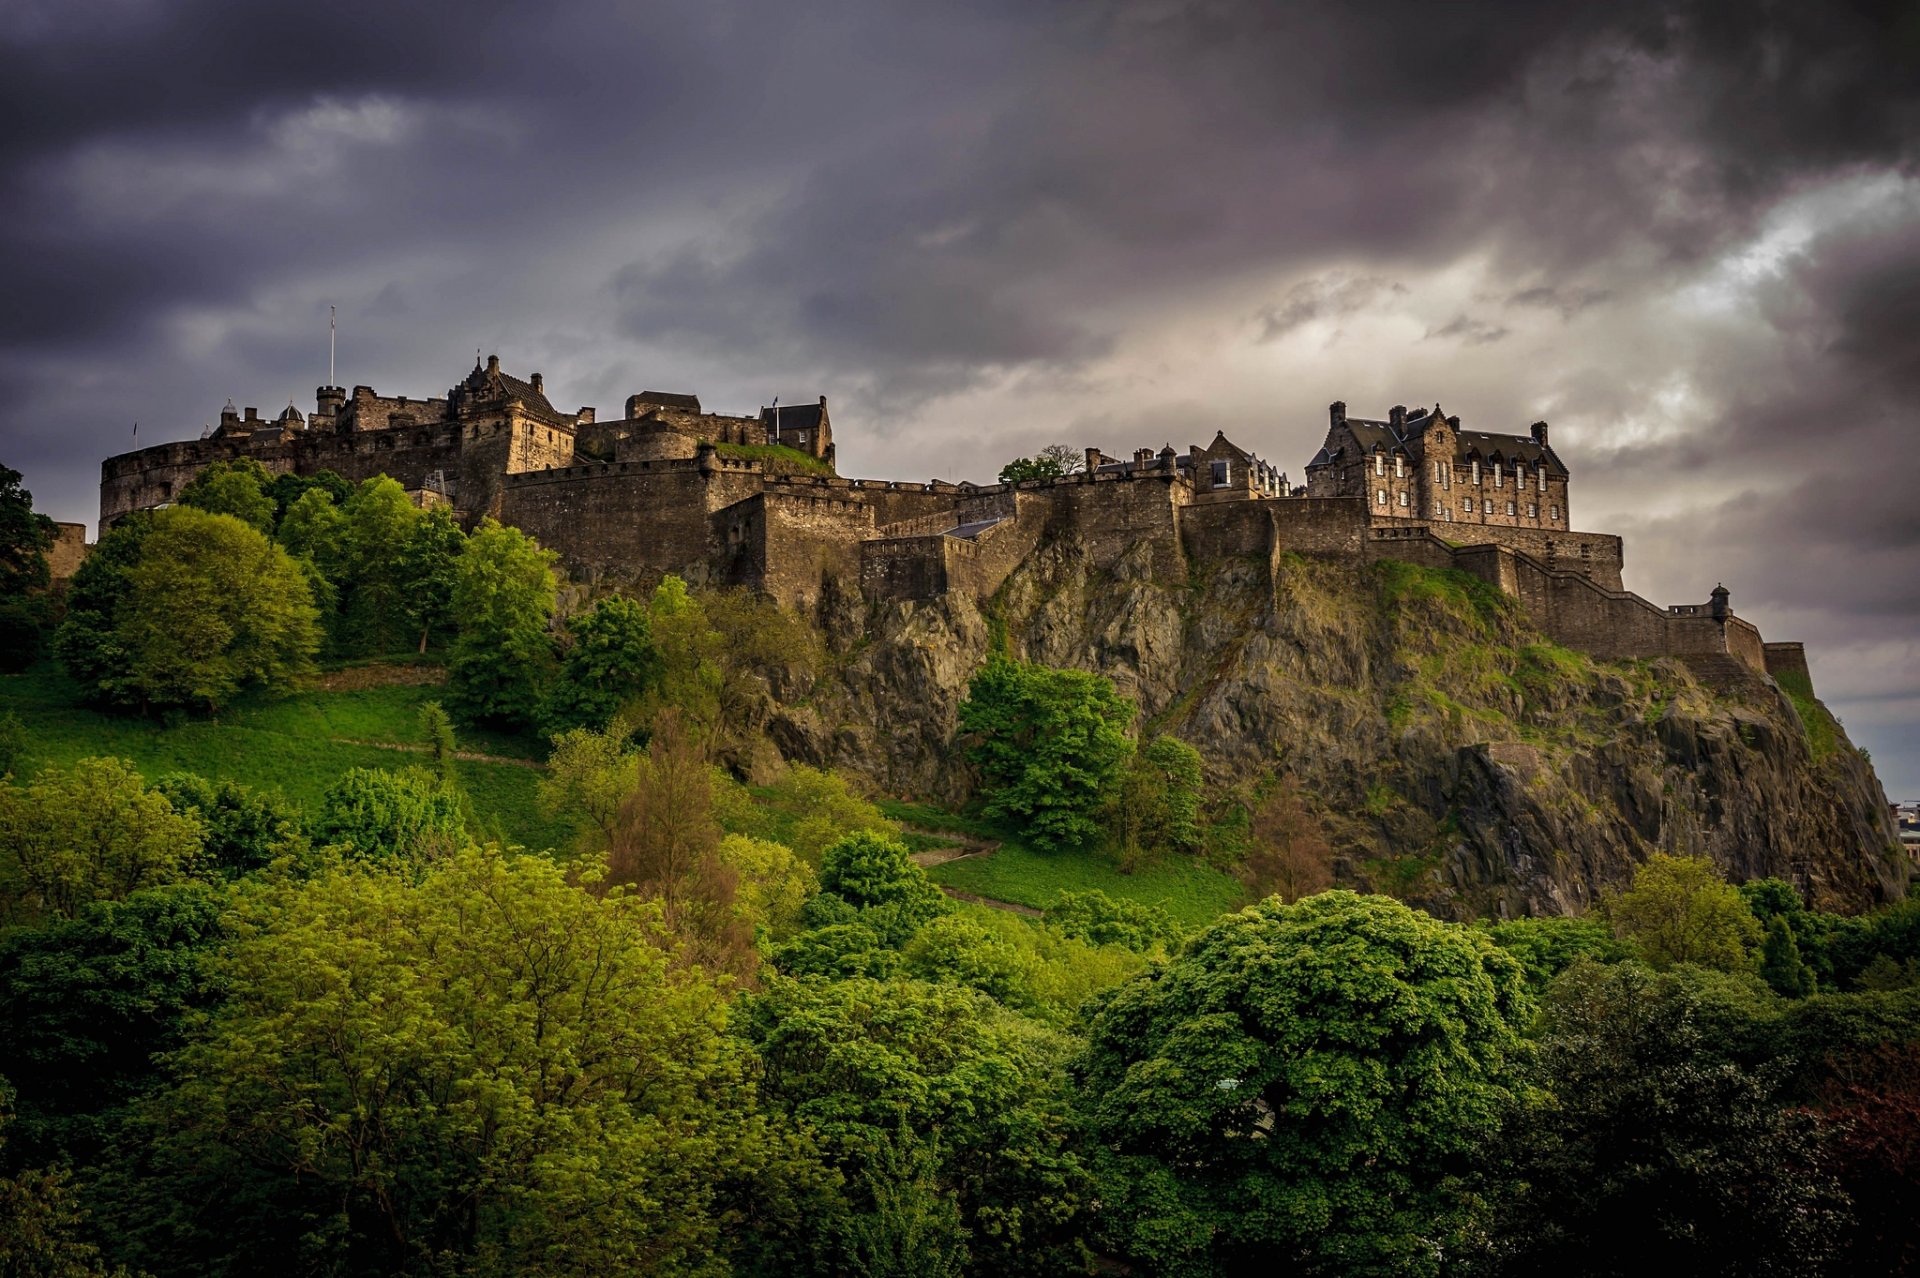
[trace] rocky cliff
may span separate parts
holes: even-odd
[[[1201,749],[1214,785],[1243,787],[1269,773],[1289,778],[1327,827],[1341,881],[1394,894],[1450,917],[1580,912],[1654,850],[1710,855],[1734,880],[1773,875],[1800,883],[1822,907],[1858,908],[1905,893],[1907,869],[1876,777],[1808,688],[1798,701],[1770,680],[1741,670],[1691,669],[1675,661],[1601,664],[1543,640],[1516,604],[1471,577],[1390,561],[1368,564],[1279,554],[1196,565],[1185,581],[1156,576],[1144,547],[1091,569],[1081,546],[1059,539],[1033,552],[983,611],[963,597],[870,606],[829,595],[817,619],[832,658],[813,675],[777,674],[756,717],[783,754],[858,773],[886,792],[961,800],[970,785],[952,738],[969,677],[996,643],[1024,659],[1101,671],[1138,702],[1146,729],[1173,733]]]

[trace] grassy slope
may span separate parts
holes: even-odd
[[[277,791],[310,811],[340,774],[350,767],[399,768],[424,761],[420,755],[360,742],[417,746],[424,742],[416,719],[420,705],[443,694],[434,686],[389,686],[337,692],[309,691],[278,699],[246,698],[213,720],[190,720],[172,728],[147,720],[101,714],[78,705],[75,687],[55,666],[43,665],[23,674],[0,677],[0,713],[14,712],[29,731],[23,775],[90,756],[111,755],[130,759],[148,779],[181,769]],[[458,769],[481,821],[513,841],[534,848],[565,847],[572,825],[543,816],[535,799],[539,770],[522,764],[462,761]],[[513,757],[529,757],[537,745],[522,739],[462,733],[461,749]]]

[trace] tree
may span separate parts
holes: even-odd
[[[1835,1273],[1909,1275],[1920,1272],[1920,1042],[1847,1054],[1835,1063],[1835,1077],[1829,1081],[1821,1098],[1829,1145],[1842,1186],[1853,1203],[1857,1223]]]
[[[317,616],[304,575],[283,550],[237,518],[176,505],[146,519],[121,521],[77,574],[68,617],[56,642],[63,660],[92,696],[114,706],[159,709],[194,706],[214,710],[246,686],[281,687],[308,670],[318,643]]]
[[[193,871],[201,854],[204,830],[197,818],[176,812],[164,794],[148,789],[129,763],[114,758],[87,758],[66,769],[47,769],[26,786],[0,782],[0,917],[11,923],[29,923],[48,918],[70,918],[89,902],[122,898],[138,889],[172,881]]]
[[[354,485],[336,472],[324,468],[309,477],[286,472],[274,476],[268,486],[268,491],[275,503],[275,528],[279,528],[291,507],[309,491],[318,491],[328,503],[337,506],[344,505],[354,491]]]
[[[601,731],[579,728],[557,735],[547,769],[538,786],[539,804],[548,815],[569,814],[579,824],[579,850],[588,856],[604,854],[611,844],[624,802],[637,783],[637,752],[628,745],[629,732],[622,722]]]
[[[1221,920],[1188,942],[1176,959],[1121,986],[1100,1004],[1073,1072],[1088,1133],[1097,1144],[1108,1244],[1139,1268],[1162,1274],[1219,1274],[1294,1267],[1333,1273],[1432,1273],[1463,1224],[1460,1179],[1481,1139],[1494,1131],[1509,1096],[1530,1000],[1518,965],[1473,930],[1440,922],[1390,899],[1334,890],[1290,905],[1273,898]]]
[[[66,1170],[57,1167],[26,1170],[0,1179],[0,1273],[21,1278],[130,1278],[124,1269],[107,1270],[100,1261],[100,1248],[81,1236],[89,1218]],[[0,1080],[0,1150],[4,1150],[12,1117],[11,1102],[4,1080]]]
[[[1003,467],[999,474],[999,483],[1015,483],[1030,479],[1039,480],[1053,479],[1077,472],[1084,467],[1084,454],[1064,444],[1053,444],[1045,447],[1032,457],[1016,458]]]
[[[772,782],[749,789],[724,779],[716,781],[716,815],[725,828],[784,844],[809,864],[818,865],[825,849],[842,837],[863,830],[887,836],[897,836],[899,828],[872,803],[855,793],[844,777],[829,770],[794,763]]]
[[[403,875],[341,873],[259,886],[236,897],[233,940],[221,965],[229,996],[166,1063],[167,1086],[142,1110],[146,1193],[128,1208],[143,1267],[238,1273],[292,1269],[359,1273],[458,1272],[478,1275],[628,1273],[687,1275],[722,1272],[740,1188],[785,1158],[757,1110],[745,1047],[724,1033],[725,1007],[705,973],[669,967],[654,907],[623,892],[581,893],[549,859],[468,848],[412,882]]]
[[[93,1161],[109,1143],[125,1107],[153,1081],[153,1055],[179,1045],[187,1015],[218,1002],[218,984],[212,972],[214,950],[222,936],[223,894],[203,882],[181,882],[135,890],[123,900],[99,900],[83,906],[72,916],[0,932],[0,1020],[8,1029],[0,1038],[0,1071],[19,1091],[20,1118],[11,1133],[28,1158],[77,1162]]]
[[[402,590],[403,610],[411,626],[419,631],[418,652],[425,653],[434,635],[450,638],[456,628],[452,600],[466,538],[448,507],[435,506],[414,522],[399,553],[398,573]]]
[[[48,615],[45,592],[51,580],[46,552],[52,548],[58,531],[53,520],[33,510],[31,493],[21,487],[21,473],[0,465],[0,670],[22,670],[40,656]]]
[[[454,710],[470,719],[522,727],[533,723],[553,657],[548,627],[558,591],[551,565],[556,557],[522,533],[486,519],[470,537],[460,559],[452,602],[460,629],[449,658],[449,700]]]
[[[763,1060],[765,1102],[816,1133],[823,1153],[851,1182],[840,1212],[811,1226],[830,1254],[816,1258],[816,1272],[850,1273],[848,1252],[873,1254],[846,1244],[850,1233],[873,1239],[879,1221],[901,1210],[924,1226],[928,1196],[952,1194],[965,1235],[939,1230],[939,1255],[964,1238],[974,1274],[1069,1272],[1088,1191],[1084,1170],[1070,1147],[1067,1114],[1055,1080],[1068,1041],[970,989],[905,980],[800,981],[781,977],[743,1002],[738,1019]],[[904,1140],[918,1146],[934,1166],[901,1167],[892,1160]]]
[[[1635,957],[1637,951],[1633,944],[1616,937],[1611,927],[1594,917],[1541,916],[1519,918],[1486,925],[1489,937],[1524,967],[1530,987],[1537,995],[1545,992],[1555,977],[1583,956],[1599,963],[1616,963]]]
[[[293,556],[311,563],[330,580],[343,573],[345,566],[346,517],[325,490],[311,489],[302,493],[287,509],[279,524],[277,540]]]
[[[128,657],[116,628],[120,609],[130,590],[129,575],[141,558],[146,541],[156,527],[152,513],[134,511],[104,531],[68,586],[66,616],[55,636],[54,647],[57,656],[90,701],[110,705],[123,704]]]
[[[215,461],[204,468],[178,494],[179,503],[211,513],[233,516],[265,535],[274,531],[278,509],[270,489],[273,479],[261,463],[254,458],[242,457],[237,459]]]
[[[842,838],[824,851],[819,878],[822,890],[857,908],[899,907],[923,922],[950,909],[945,897],[912,859],[907,847],[896,839],[865,830]]]
[[[1044,913],[1044,926],[1063,935],[1093,945],[1116,945],[1145,955],[1175,948],[1185,932],[1162,908],[1128,900],[1116,900],[1096,889],[1062,893]]]
[[[400,771],[352,767],[330,787],[313,822],[313,839],[319,844],[339,848],[349,859],[378,865],[419,864],[448,855],[463,842],[465,831],[459,798],[430,773],[416,767]]]
[[[1636,939],[1648,961],[1658,968],[1684,962],[1725,971],[1751,970],[1752,952],[1761,940],[1760,928],[1739,892],[1725,882],[1710,861],[1656,853],[1638,869],[1630,889],[1603,899],[1604,910],[1619,934]]]
[[[1088,844],[1101,834],[1095,817],[1132,747],[1124,732],[1134,716],[1133,704],[1118,694],[1106,678],[1083,671],[1054,669],[996,657],[974,676],[959,714],[961,730],[972,738],[966,757],[979,771],[987,792],[986,814],[990,819],[1018,821],[1027,840],[1047,851]]]
[[[1114,843],[1120,851],[1122,868],[1129,870],[1145,856],[1175,850],[1190,850],[1200,843],[1199,811],[1202,780],[1202,758],[1192,746],[1164,734],[1129,755],[1108,800],[1108,821]]]
[[[1265,794],[1251,812],[1249,849],[1239,872],[1254,893],[1277,895],[1288,901],[1296,901],[1332,887],[1333,850],[1326,840],[1321,822],[1308,810],[1295,788],[1282,782]]]
[[[757,934],[771,940],[783,940],[799,930],[803,905],[819,888],[812,869],[783,844],[736,834],[723,838],[715,851],[718,860],[738,877],[735,903],[741,914],[755,929]]]
[[[1760,975],[1775,992],[1793,998],[1805,997],[1813,992],[1815,984],[1813,973],[1803,960],[1792,931],[1784,917],[1774,916],[1767,925],[1760,961]]]
[[[266,868],[279,858],[300,856],[306,851],[297,810],[277,795],[259,792],[230,780],[214,781],[193,773],[176,773],[161,777],[152,787],[179,813],[194,817],[202,826],[205,841],[197,867],[199,874],[232,878]]]
[[[1693,995],[1685,983],[1661,980],[1635,962],[1604,966],[1580,959],[1559,979],[1546,1002],[1531,1080],[1539,1090],[1530,1101],[1516,1103],[1492,1154],[1496,1169],[1490,1264],[1494,1272],[1604,1278],[1650,1273],[1782,1276],[1822,1272],[1845,1219],[1845,1203],[1820,1153],[1816,1118],[1780,1101],[1777,1072],[1749,1072],[1704,1052]]]
[[[396,480],[383,475],[362,482],[344,507],[343,566],[335,584],[340,588],[340,632],[349,651],[360,653],[388,652],[410,640],[413,629],[403,559],[422,515]]]
[[[640,603],[615,593],[600,600],[592,610],[574,619],[569,627],[571,641],[562,659],[559,676],[549,694],[542,716],[549,732],[563,732],[576,727],[605,728],[619,710],[639,700],[659,682],[665,662],[652,640],[648,609]]]

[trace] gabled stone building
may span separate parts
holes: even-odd
[[[1363,497],[1377,516],[1485,526],[1562,530],[1569,529],[1568,470],[1550,446],[1547,423],[1535,422],[1525,436],[1463,429],[1459,416],[1446,417],[1437,403],[1431,410],[1393,406],[1386,421],[1348,417],[1344,402],[1330,405],[1330,423],[1325,443],[1306,468],[1308,497]]]

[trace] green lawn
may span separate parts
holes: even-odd
[[[180,769],[277,791],[310,810],[341,773],[354,766],[396,768],[423,761],[420,755],[359,742],[423,745],[417,718],[420,705],[444,695],[437,686],[386,686],[336,692],[308,691],[281,698],[245,698],[212,720],[188,718],[172,728],[147,719],[102,714],[79,705],[74,684],[54,664],[43,664],[23,674],[0,677],[0,713],[13,712],[27,729],[28,745],[22,775],[89,756],[111,755],[128,759],[149,779]],[[482,824],[532,848],[564,847],[572,836],[572,823],[545,818],[535,801],[539,770],[522,764],[462,761],[458,769]],[[459,744],[466,751],[520,758],[536,757],[540,745],[533,740],[462,731]]]
[[[1088,853],[1041,853],[1009,840],[991,855],[950,862],[932,868],[929,873],[938,883],[977,895],[1046,909],[1064,891],[1098,889],[1112,896],[1161,907],[1183,924],[1202,925],[1245,904],[1245,892],[1237,879],[1178,856],[1125,875],[1104,858]]]

